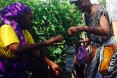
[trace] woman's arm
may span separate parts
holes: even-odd
[[[103,15],[101,15],[100,22],[100,26],[99,27],[89,26],[79,26],[71,27],[68,29],[68,33],[71,34],[84,31],[89,33],[93,33],[94,34],[103,36],[108,35],[110,34],[110,30],[109,25],[107,18]]]
[[[46,57],[45,58],[45,59],[48,65],[51,66],[54,71],[57,77],[60,73],[61,71],[62,73],[62,68],[60,68],[60,66],[52,61]]]
[[[32,44],[21,45],[20,43],[13,43],[6,47],[8,48],[15,54],[17,54],[27,52],[33,52],[43,47],[46,47],[56,42],[61,42],[62,41],[62,37],[60,36],[57,36],[53,37],[48,40],[36,43]]]

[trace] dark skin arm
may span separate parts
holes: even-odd
[[[57,77],[58,76],[59,76],[62,71],[62,69],[63,68],[59,67],[59,65],[55,63],[46,57],[45,58],[45,59],[48,65],[51,66],[54,71]]]
[[[24,45],[24,46],[19,43],[15,43],[11,44],[8,46],[7,47],[16,55],[20,54],[25,53],[29,54],[30,53],[34,54],[36,57],[41,58],[40,50],[39,49],[43,47],[46,47],[54,43],[55,42],[61,42],[63,38],[60,36],[56,36],[49,39],[49,40],[37,43],[33,44],[28,44]],[[46,57],[45,58],[45,59],[48,65],[51,66],[57,76],[59,75],[62,70],[59,66],[60,65],[58,65]]]
[[[59,65],[55,63],[45,56],[44,58],[48,65],[49,66],[51,66],[57,77],[58,76],[59,76],[62,71],[62,69]],[[40,51],[38,50],[33,54],[36,56],[40,58],[41,56]]]
[[[8,47],[13,53],[17,55],[24,52],[32,53],[33,51],[33,54],[37,57],[41,58],[41,56],[39,48],[46,47],[54,43],[55,42],[61,42],[63,38],[60,36],[55,36],[57,37],[53,37],[46,41],[41,42],[33,44],[28,44],[24,45],[24,46],[19,43],[14,43],[8,46]],[[58,66],[60,65],[58,65],[46,57],[45,56],[45,60],[49,66],[51,66],[54,71],[57,77],[60,73],[61,71],[62,73],[62,69]]]
[[[12,52],[17,55],[17,54],[24,53],[25,52],[26,54],[26,52],[29,53],[36,51],[41,48],[44,47],[46,47],[56,42],[61,42],[63,38],[60,36],[55,36],[57,37],[53,37],[48,40],[41,42],[36,43],[34,44],[30,44],[22,45],[19,43],[13,43],[6,47],[10,49],[8,50],[12,50],[10,51]]]
[[[79,26],[71,27],[68,29],[68,33],[71,35],[74,33],[84,31],[90,33],[97,34],[95,35],[105,36],[110,34],[110,31],[109,24],[107,19],[103,14],[100,19],[100,26],[99,27],[85,26]]]

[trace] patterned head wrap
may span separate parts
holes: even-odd
[[[2,24],[7,24],[11,25],[14,29],[19,39],[21,44],[24,45],[26,44],[22,31],[17,21],[18,21],[21,15],[27,12],[31,11],[31,9],[27,6],[19,2],[14,2],[14,3],[8,6],[7,6],[1,10],[0,11],[0,19],[2,20]]]

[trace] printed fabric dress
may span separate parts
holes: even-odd
[[[115,72],[112,76],[112,77],[109,76],[111,75],[113,70],[115,67],[116,69],[115,70],[117,69],[117,68],[116,68],[115,63],[113,65],[112,67],[111,62],[112,61],[114,60],[112,58],[114,57],[114,59],[117,58],[117,55],[115,58],[114,55],[115,56],[116,52],[116,46],[115,42],[116,42],[111,32],[110,34],[106,36],[101,36],[90,33],[87,33],[88,38],[92,41],[91,44],[91,46],[95,46],[96,48],[95,52],[95,56],[92,56],[94,57],[90,60],[90,62],[91,60],[90,65],[87,71],[87,78],[102,78],[102,76],[107,76],[111,78],[114,78],[117,77],[114,74],[117,73],[117,72]],[[109,24],[109,26],[112,33],[111,23],[110,23],[108,14],[104,6],[100,4],[99,4],[94,15],[90,17],[88,13],[84,13],[84,20],[87,26],[99,27],[100,25],[100,19],[103,14],[107,19]],[[110,60],[109,61],[107,65],[105,63],[104,65],[104,59],[105,61],[106,57]],[[89,51],[89,56],[90,56],[94,53],[90,52]],[[110,55],[107,53],[110,53],[111,54],[109,57],[104,54]],[[107,75],[102,75],[106,73],[103,71],[105,71],[109,72],[107,73],[105,74]],[[108,68],[103,68],[105,67],[102,67],[106,65],[107,67]],[[109,48],[113,49],[110,52]],[[115,66],[114,68],[113,68],[113,66]],[[112,68],[112,70],[109,69]],[[116,62],[117,62],[117,61],[115,61],[114,62]],[[92,51],[94,51],[93,49]],[[112,57],[111,55],[112,55],[113,55]]]

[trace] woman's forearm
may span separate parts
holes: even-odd
[[[30,44],[22,45],[19,43],[14,43],[8,46],[9,49],[15,54],[17,54],[29,52],[29,53],[32,52],[33,52],[41,48],[49,45],[47,42],[48,41],[44,41],[42,42],[37,43],[33,44]]]
[[[100,27],[96,27],[88,26],[76,26],[77,31],[83,31],[94,34],[103,36],[108,35],[109,35],[110,31],[109,32]]]

